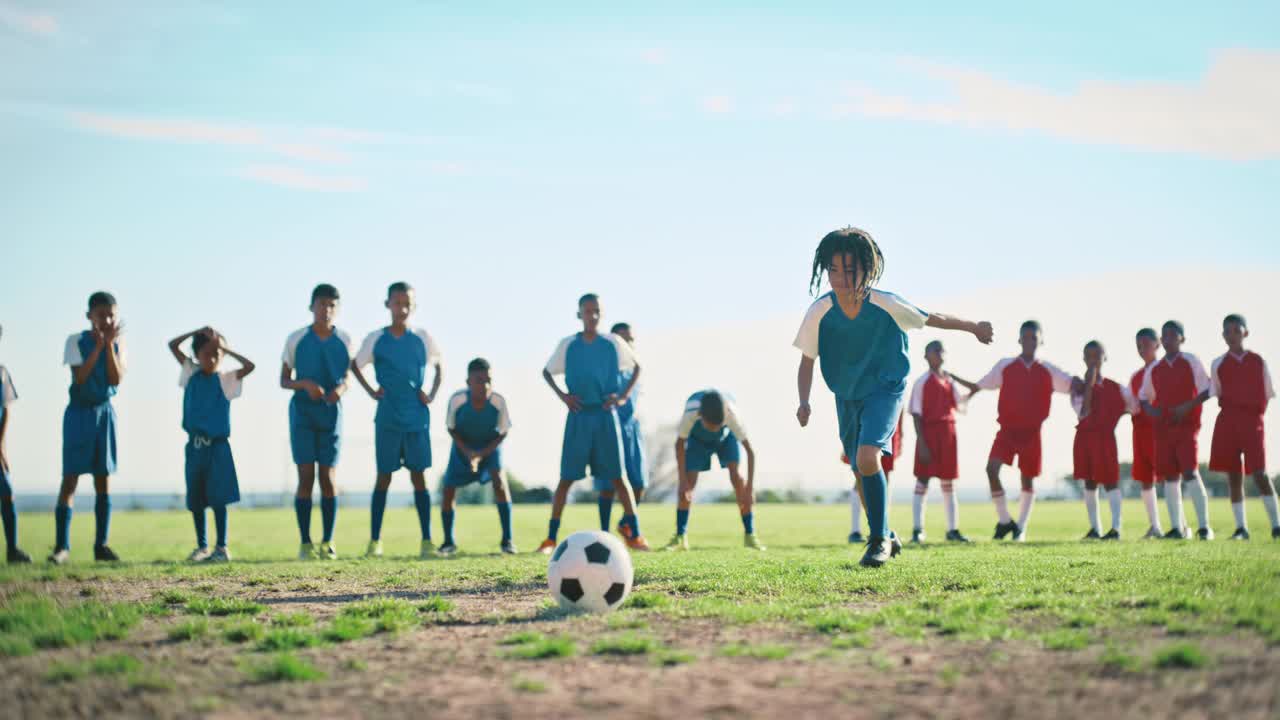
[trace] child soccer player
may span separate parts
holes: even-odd
[[[970,332],[983,344],[991,342],[992,328],[988,322],[976,323],[941,314],[928,314],[895,295],[874,288],[884,269],[883,253],[869,233],[850,227],[828,233],[814,252],[810,282],[811,292],[819,287],[823,272],[828,276],[832,291],[818,298],[808,310],[793,344],[802,352],[797,375],[799,402],[797,419],[802,427],[807,425],[811,414],[809,403],[815,360],[820,360],[823,379],[835,396],[840,436],[845,454],[853,459],[865,496],[870,535],[861,565],[877,568],[889,560],[894,549],[888,524],[888,492],[880,458],[889,447],[901,407],[909,365],[907,330],[926,326]]]
[[[1183,512],[1181,479],[1194,503],[1199,521],[1198,537],[1202,540],[1214,539],[1208,520],[1207,494],[1198,472],[1198,435],[1201,423],[1201,406],[1211,395],[1211,382],[1200,359],[1180,349],[1185,339],[1183,325],[1171,319],[1161,327],[1161,342],[1165,351],[1164,357],[1147,368],[1139,397],[1144,411],[1155,418],[1155,468],[1157,477],[1163,480],[1172,529],[1164,536],[1171,539],[1186,539],[1189,535]]]
[[[909,403],[917,437],[914,471],[917,481],[913,498],[913,526],[912,543],[924,541],[924,506],[930,478],[936,477],[940,480],[948,528],[945,539],[954,542],[970,542],[958,529],[958,504],[953,485],[958,476],[956,413],[964,411],[968,398],[961,388],[976,392],[977,386],[944,370],[945,350],[941,341],[933,340],[925,346],[925,358],[930,368],[913,385]]]
[[[625,402],[621,402],[616,408],[623,446],[623,460],[626,478],[632,489],[634,499],[637,504],[642,500],[647,482],[647,469],[639,420],[636,416],[636,405],[638,390],[634,390]],[[614,496],[612,481],[608,478],[596,477],[592,479],[594,488],[598,493],[599,516],[602,530],[606,532],[610,529],[610,518]],[[634,350],[634,337],[632,327],[627,323],[614,323],[611,333],[625,342]],[[622,388],[630,385],[632,370],[620,371],[619,384]]]
[[[587,293],[578,300],[578,315],[583,324],[583,330],[562,340],[544,368],[543,377],[568,409],[563,442],[560,481],[555,492],[547,539],[538,547],[538,552],[548,554],[554,550],[562,512],[572,483],[585,477],[589,465],[594,476],[610,478],[615,491],[622,502],[624,515],[618,529],[630,549],[648,551],[649,545],[640,532],[630,487],[622,480],[622,444],[616,407],[628,400],[639,379],[641,369],[629,344],[614,335],[601,335],[598,331],[601,313],[597,295]],[[629,382],[624,388],[619,379],[623,371],[633,371]],[[561,374],[565,376],[566,391],[562,391],[553,377]]]
[[[351,340],[348,334],[333,325],[340,299],[338,291],[333,285],[319,284],[312,291],[310,309],[313,315],[313,323],[289,335],[283,352],[280,383],[283,388],[294,391],[289,406],[290,451],[297,468],[298,484],[294,505],[301,541],[299,559],[337,559],[337,553],[332,541],[336,519],[337,501],[334,475],[341,444],[342,407],[341,399],[347,388],[347,376],[351,361]],[[313,544],[310,532],[313,488],[318,474],[320,484],[323,536],[320,546]]]
[[[10,470],[5,444],[7,429],[11,420],[11,407],[18,397],[13,381],[7,369],[0,364],[0,517],[2,517],[7,550],[6,551],[7,563],[31,563],[31,557],[17,546],[17,518],[10,478]]]
[[[116,415],[111,402],[125,371],[125,352],[116,299],[109,292],[99,291],[89,296],[87,317],[91,325],[90,329],[71,335],[67,340],[63,362],[70,367],[72,380],[69,390],[69,402],[63,417],[63,475],[55,512],[56,537],[54,550],[48,561],[62,565],[69,559],[72,500],[81,475],[90,474],[94,477],[96,526],[93,557],[98,561],[118,561],[119,557],[107,546],[111,508],[108,477],[117,470],[115,429]]]
[[[1023,352],[1017,357],[1003,359],[977,384],[980,389],[999,389],[998,410],[998,429],[989,457],[987,472],[991,494],[998,516],[994,539],[1001,540],[1011,533],[1015,542],[1025,541],[1027,526],[1034,502],[1034,480],[1041,474],[1041,445],[1040,428],[1049,415],[1052,393],[1069,393],[1078,381],[1052,364],[1036,359],[1036,353],[1042,342],[1042,331],[1038,321],[1028,320],[1020,328],[1020,344]],[[1010,516],[1000,475],[1001,465],[1012,465],[1016,458],[1022,476],[1019,519],[1015,524]]]
[[[1280,538],[1280,517],[1277,512],[1277,500],[1265,469],[1265,440],[1263,417],[1270,399],[1275,396],[1268,368],[1262,357],[1245,349],[1243,344],[1249,333],[1244,316],[1232,313],[1223,320],[1223,336],[1229,351],[1213,362],[1211,376],[1213,393],[1218,399],[1220,411],[1215,423],[1211,448],[1210,469],[1228,474],[1232,507],[1237,527],[1230,539],[1249,540],[1244,504],[1243,473],[1251,474],[1272,525],[1271,538]]]
[[[1105,349],[1099,341],[1093,340],[1084,346],[1084,359],[1086,370],[1083,389],[1072,396],[1072,404],[1079,418],[1073,447],[1074,477],[1085,484],[1084,499],[1090,525],[1084,540],[1120,540],[1122,496],[1119,486],[1119,463],[1115,429],[1122,416],[1136,410],[1136,400],[1126,387],[1102,376],[1102,365],[1106,359]],[[1106,488],[1111,514],[1111,529],[1103,536],[1100,529],[1098,501],[1098,484]]]
[[[865,541],[861,531],[862,523],[863,492],[860,480],[855,473],[854,485],[851,495],[851,530],[847,540],[849,544],[860,544]],[[887,486],[889,482],[897,459],[902,456],[904,418],[905,410],[899,414],[896,427],[890,445],[890,451],[885,453],[882,457],[882,468]],[[842,453],[841,462],[847,466],[852,466],[848,456]]]
[[[447,556],[455,554],[457,550],[454,540],[454,503],[457,489],[475,482],[482,483],[491,482],[500,520],[502,533],[500,548],[503,553],[512,554],[517,552],[512,538],[511,521],[511,505],[501,473],[501,445],[510,430],[511,422],[505,397],[493,391],[488,360],[477,358],[468,363],[467,388],[454,393],[448,401],[447,427],[454,442],[443,481],[444,490],[441,512],[445,537],[438,553]]]
[[[675,450],[679,480],[675,535],[663,550],[680,551],[689,549],[686,532],[698,474],[710,470],[712,456],[717,457],[720,467],[728,470],[731,484],[736,497],[744,529],[744,546],[750,549],[765,551],[754,532],[753,501],[755,454],[730,397],[715,390],[696,391],[687,401],[678,428]],[[748,471],[745,482],[739,470],[739,443],[746,450]]]
[[[211,328],[206,327],[183,334],[169,342],[170,351],[182,367],[178,385],[184,389],[182,425],[189,437],[185,450],[185,473],[188,511],[192,511],[197,544],[187,560],[191,562],[227,562],[232,559],[227,547],[228,529],[227,506],[240,500],[238,480],[228,439],[230,434],[230,401],[241,396],[243,379],[256,368],[251,361],[227,347],[225,339]],[[211,554],[207,542],[206,509],[212,509],[215,522],[216,545]],[[242,367],[233,371],[217,372],[224,353],[237,360]],[[180,347],[187,339],[191,339],[194,362]]]
[[[1131,415],[1133,459],[1131,467],[1132,479],[1141,485],[1141,495],[1149,523],[1144,539],[1161,539],[1164,534],[1159,517],[1155,483],[1154,461],[1155,457],[1154,420],[1139,406]],[[1156,361],[1160,341],[1156,332],[1153,328],[1143,328],[1138,331],[1135,339],[1137,351],[1143,362],[1143,366],[1131,376],[1128,387],[1130,395],[1135,399],[1139,397],[1147,369]]]
[[[385,305],[391,313],[391,325],[374,331],[364,341],[351,366],[357,381],[377,403],[375,418],[375,449],[377,473],[371,504],[371,538],[365,557],[382,557],[383,551],[380,535],[392,473],[403,467],[409,469],[421,534],[420,558],[430,557],[433,553],[430,524],[430,496],[425,483],[425,472],[432,464],[429,436],[430,406],[442,382],[441,352],[437,343],[424,329],[408,327],[408,319],[415,309],[415,290],[406,282],[396,282],[389,286]],[[370,363],[374,365],[375,377],[379,386],[376,391],[366,380],[360,369]],[[434,378],[429,391],[424,389],[426,371],[429,366],[434,366]]]

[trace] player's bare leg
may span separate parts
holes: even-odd
[[[1000,479],[1000,472],[1002,464],[999,459],[991,458],[986,467],[991,497],[997,513],[998,519],[993,538],[997,540],[1001,540],[1011,533],[1016,533],[1018,529],[1017,524],[1012,519],[1008,511],[1007,500],[1004,488]]]
[[[753,490],[740,472],[738,463],[730,463],[728,467],[731,485],[733,489],[744,527],[744,545],[748,548],[762,551],[766,549],[759,541],[754,531],[754,518],[753,507],[754,503]]]

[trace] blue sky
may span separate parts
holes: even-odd
[[[289,330],[306,323],[306,294],[316,281],[335,282],[345,294],[342,322],[358,338],[385,320],[380,298],[387,283],[404,278],[419,287],[419,319],[444,345],[453,388],[467,359],[480,353],[536,381],[536,368],[573,325],[573,300],[587,289],[603,293],[607,315],[656,333],[803,313],[811,248],[824,231],[852,222],[877,234],[889,260],[884,285],[912,297],[963,297],[968,291],[1131,269],[1160,284],[1186,277],[1160,270],[1196,266],[1276,268],[1280,185],[1280,11],[1274,3],[1225,3],[1171,12],[1166,4],[920,3],[789,3],[770,9],[679,3],[610,4],[382,3],[369,7],[306,3],[34,3],[0,0],[0,214],[5,220],[0,356],[23,390],[23,442],[28,488],[53,487],[65,371],[57,366],[64,337],[80,327],[87,293],[104,286],[120,296],[134,359],[122,400],[136,429],[122,483],[148,487],[168,484],[174,461],[143,463],[147,437],[176,443],[177,397],[163,340],[198,324],[216,324],[264,369],[248,389],[281,413],[288,396],[273,387],[279,348]]]

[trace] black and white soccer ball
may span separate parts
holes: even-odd
[[[552,554],[548,569],[548,583],[552,595],[562,608],[597,613],[609,612],[619,607],[631,591],[633,580],[633,569],[630,556],[623,543],[611,534],[599,531],[581,531],[571,535],[560,543]]]

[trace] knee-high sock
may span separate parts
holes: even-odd
[[[0,500],[0,517],[2,517],[7,550],[11,552],[17,549],[17,519],[15,506],[11,498],[4,498]]]
[[[552,517],[549,521],[547,538],[555,541],[557,538],[560,525],[560,519]]]
[[[1003,524],[1007,524],[1012,521],[1008,509],[1007,498],[1003,490],[991,492],[991,496],[997,512],[999,522]]]
[[[70,528],[73,513],[71,505],[57,505],[55,509],[55,550],[69,550],[70,546],[69,542]]]
[[[958,529],[958,500],[951,481],[942,481],[942,491],[948,526],[948,531],[954,531]]]
[[[414,490],[414,501],[419,521],[421,536],[423,540],[431,540],[431,503],[429,491],[425,490]]]
[[[681,509],[677,508],[676,515],[676,535],[682,535],[686,534],[688,522],[689,521],[690,509]]]
[[[376,541],[380,539],[380,534],[387,501],[387,491],[375,489],[372,494],[371,507],[371,540]]]
[[[311,532],[312,498],[295,497],[294,503],[297,526],[298,526],[302,544],[312,544]]]
[[[1209,527],[1208,506],[1206,489],[1198,473],[1192,479],[1186,482],[1186,488],[1185,492],[1190,495],[1196,512],[1199,524],[1199,528],[1204,529]]]
[[[754,534],[754,515],[752,511],[741,515],[741,517],[745,533],[749,535]]]
[[[639,538],[641,535],[638,520],[638,515],[633,513],[629,515],[624,515],[621,520],[622,523],[630,528],[632,534],[632,538]]]
[[[504,543],[512,540],[511,521],[511,502],[501,502],[496,504],[500,520],[502,535],[502,540]]]
[[[861,503],[861,499],[856,488],[851,492],[850,508],[851,506],[851,533],[861,533],[863,514]]]
[[[862,484],[867,506],[868,527],[871,538],[889,538],[888,516],[887,482],[883,471],[862,477]]]
[[[454,537],[453,533],[455,514],[453,510],[447,512],[442,510],[441,515],[444,534],[444,540],[445,544],[454,544]]]
[[[1278,511],[1276,494],[1262,495],[1261,500],[1265,508],[1270,521],[1273,528],[1280,527],[1280,511]]]
[[[228,526],[228,515],[226,505],[216,506],[212,508],[215,525],[216,537],[216,546],[225,548],[227,544]]]
[[[927,488],[927,484],[917,482],[915,488],[912,507],[913,513],[913,529],[923,529],[924,523],[924,506],[926,498]]]
[[[332,541],[336,521],[337,501],[336,497],[322,497],[321,502],[322,525],[323,535],[323,542],[328,543]]]
[[[1181,484],[1179,480],[1175,479],[1165,483],[1165,497],[1172,528],[1182,533],[1186,528],[1186,523],[1183,511]]]
[[[109,538],[109,534],[111,511],[111,503],[109,493],[97,494],[95,500],[95,517],[96,521],[95,530],[95,546],[105,546]]]
[[[1018,523],[1019,529],[1025,531],[1031,514],[1035,499],[1035,491],[1033,490],[1024,490],[1020,493],[1019,500],[1019,518]]]
[[[1233,514],[1237,528],[1243,529],[1247,530],[1247,521],[1245,509],[1245,504],[1243,500],[1236,502],[1232,501],[1231,505]]]
[[[207,548],[207,522],[205,508],[192,511],[194,530],[196,538],[196,543],[198,548]]]
[[[1157,494],[1154,486],[1144,486],[1141,491],[1142,500],[1147,514],[1150,527],[1158,532],[1162,532],[1162,528],[1159,515],[1158,506]]]
[[[1107,493],[1111,512],[1111,528],[1118,532],[1121,528],[1121,524],[1123,501],[1123,496],[1119,487],[1109,489]]]
[[[598,498],[598,511],[601,529],[605,533],[610,531],[611,512],[613,504],[613,498],[602,494]]]
[[[1086,508],[1091,529],[1096,532],[1100,532],[1100,527],[1098,515],[1098,493],[1097,488],[1090,489],[1086,488],[1084,491],[1083,499]]]

